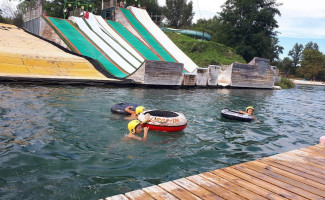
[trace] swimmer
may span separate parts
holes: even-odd
[[[246,108],[246,112],[240,110],[238,111],[240,114],[244,114],[251,115],[254,120],[258,120],[254,117],[253,113],[254,115],[254,108],[251,106],[249,106]]]
[[[138,119],[138,115],[145,111],[145,107],[141,106],[137,106],[135,110],[136,111],[130,110],[135,107],[132,106],[129,106],[125,108],[125,111],[131,115],[127,117],[125,117],[125,119],[130,120]]]
[[[141,122],[138,120],[133,120],[128,123],[128,128],[129,132],[123,139],[124,141],[131,140],[142,141],[146,142],[147,141],[147,137],[149,129],[148,127],[142,127],[144,123],[147,123],[150,119],[149,115],[146,115],[146,119],[142,122]],[[136,136],[142,133],[142,129],[144,133],[143,138]]]

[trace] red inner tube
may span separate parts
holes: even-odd
[[[160,131],[165,132],[176,132],[184,130],[186,128],[187,124],[180,126],[169,127],[167,126],[158,126],[147,124],[142,125],[145,127],[147,127],[152,130]]]

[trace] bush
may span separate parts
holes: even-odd
[[[295,85],[294,84],[292,81],[283,77],[281,77],[281,82],[274,85],[280,86],[282,89],[289,89],[294,88]]]

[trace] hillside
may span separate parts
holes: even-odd
[[[181,34],[170,32],[165,32],[166,35],[186,54],[200,67],[206,67],[209,65],[228,65],[234,62],[246,63],[244,59],[240,56],[234,53],[232,49],[224,45],[217,43],[209,41],[200,41]]]

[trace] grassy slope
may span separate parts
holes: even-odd
[[[200,67],[206,67],[209,65],[224,65],[222,64],[228,65],[234,62],[246,63],[244,59],[240,56],[234,53],[232,49],[224,45],[218,43],[207,41],[199,41],[184,35],[171,32],[165,32],[166,35],[186,54]]]

